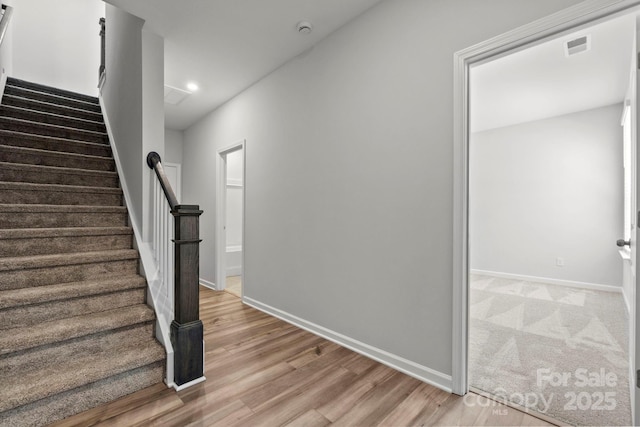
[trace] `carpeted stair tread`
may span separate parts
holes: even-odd
[[[33,110],[21,107],[13,106],[2,104],[0,107],[0,116],[10,117],[18,119],[27,120],[40,123],[67,127],[75,129],[79,129],[98,132],[106,132],[106,127],[101,118],[99,121],[66,116],[48,112]]]
[[[23,229],[0,229],[0,240],[4,239],[41,238],[64,237],[89,236],[114,235],[132,235],[133,231],[131,227],[70,227],[68,228],[45,228]]]
[[[104,251],[45,255],[18,257],[10,257],[0,258],[0,272],[5,271],[33,269],[69,265],[85,264],[114,261],[138,259],[138,254],[136,250],[132,249],[124,249],[120,250]]]
[[[146,282],[144,278],[138,275],[130,275],[113,278],[89,280],[81,282],[75,282],[44,286],[36,288],[26,288],[4,291],[0,291],[0,310],[12,307],[37,304],[53,301],[58,301],[68,299],[114,292],[131,289],[142,288],[146,287]]]
[[[7,77],[7,86],[16,87],[36,92],[50,94],[59,97],[78,100],[93,105],[99,104],[99,101],[97,97],[80,93],[57,88],[12,77]]]
[[[54,394],[70,390],[137,368],[157,362],[165,357],[165,350],[150,336],[128,334],[116,340],[108,340],[109,335],[105,335],[103,340],[88,351],[84,350],[76,351],[73,357],[53,358],[39,365],[28,367],[15,374],[16,378],[12,375],[7,377],[5,381],[11,385],[0,390],[0,411],[8,410],[45,398]],[[51,376],[50,372],[57,372]]]
[[[18,328],[27,328],[39,325],[43,323],[68,318],[133,306],[145,303],[145,288],[133,288],[107,293],[103,293],[62,300],[45,302],[26,306],[11,307],[0,311],[0,330],[21,330]]]
[[[128,222],[127,209],[121,206],[78,205],[31,204],[0,204],[0,229],[50,228],[59,227],[115,227],[126,226]]]
[[[34,365],[43,365],[49,360],[57,358],[73,358],[75,352],[80,351],[90,351],[94,348],[125,339],[127,335],[134,335],[143,340],[152,335],[154,326],[151,322],[143,322],[126,327],[108,330],[63,341],[27,350],[0,356],[0,377],[9,376],[15,376],[21,369]]]
[[[44,206],[57,206],[55,205],[47,205],[33,204],[37,209],[17,213],[5,207],[6,205],[0,205],[0,229],[48,228],[59,227],[67,228],[72,227],[115,227],[126,226],[128,223],[128,216],[126,210],[115,210],[113,206],[105,206],[95,205],[95,210],[87,210],[85,205],[76,205],[81,208],[76,211],[55,211],[48,209],[40,209]],[[112,208],[107,210],[100,210],[96,208]],[[73,206],[59,205],[66,207],[75,207]]]
[[[73,206],[109,206],[107,207],[120,206],[123,204],[123,194],[119,188],[69,185],[16,182],[4,182],[0,181],[0,204],[8,205],[12,203],[23,205],[35,206],[30,212],[36,212],[40,209],[36,206],[42,205],[47,206],[51,205],[60,206],[68,205]]]
[[[4,95],[12,95],[39,101],[56,104],[69,107],[95,112],[100,112],[101,108],[99,104],[92,103],[65,97],[61,97],[16,86],[6,85]]]
[[[92,156],[111,158],[112,154],[110,146],[101,142],[96,143],[56,137],[37,135],[16,131],[0,129],[0,144],[10,146],[31,148],[55,152],[94,155]]]
[[[113,159],[109,157],[103,157],[84,154],[79,154],[64,152],[59,152],[40,149],[16,146],[6,145],[0,143],[0,161],[5,162],[60,167],[71,167],[86,170],[114,171],[115,165]]]
[[[99,187],[119,187],[119,182],[117,173],[112,171],[101,171],[81,169],[65,167],[59,167],[25,164],[20,164],[0,162],[0,181],[11,182],[25,182],[49,184],[72,185]]]
[[[35,327],[44,323],[69,318],[133,306],[145,303],[145,288],[138,286],[107,292],[104,288],[96,293],[63,299],[52,300],[34,304],[9,307],[0,310],[0,331],[7,330],[19,331],[23,328]],[[16,299],[10,300],[17,303]],[[47,289],[50,286],[42,286]]]
[[[2,413],[2,427],[43,427],[55,422],[96,407],[110,403],[120,398],[160,383],[164,379],[165,366],[164,359],[157,362],[124,372],[120,374],[55,395],[37,401]]]
[[[70,206],[64,205],[23,204],[0,204],[0,213],[4,212],[9,213],[30,213],[34,212],[45,213],[114,213],[126,213],[126,208],[122,206],[101,206],[79,205]]]
[[[8,182],[0,181],[0,190],[38,191],[61,192],[88,193],[95,193],[109,195],[120,195],[123,191],[119,188],[110,187],[88,186],[55,184],[53,184],[22,182]],[[0,161],[0,168],[2,164]]]
[[[139,304],[121,308],[78,316],[55,320],[30,327],[24,327],[0,330],[0,354],[8,354],[39,346],[67,340],[108,330],[126,327],[131,325],[153,321],[155,317],[154,311],[145,304]]]
[[[119,206],[123,204],[123,196],[120,188],[108,187],[78,186],[74,185],[48,184],[17,182],[4,182],[0,181],[0,204],[16,203],[21,204],[74,205],[109,206]]]
[[[108,139],[106,132],[98,132],[73,128],[67,126],[63,126],[41,123],[33,121],[9,117],[0,115],[0,125],[3,129],[8,130],[38,135],[55,137],[97,143],[106,143]]]
[[[67,228],[44,228],[0,229],[0,257],[13,257],[82,252],[89,252],[120,249],[131,249],[133,233],[131,227],[69,227]]]
[[[11,95],[5,94],[2,99],[2,104],[5,105],[19,107],[38,111],[47,112],[70,117],[82,118],[83,119],[95,121],[102,121],[104,116],[99,112],[67,106],[40,100],[27,98],[15,95]]]
[[[4,383],[0,395],[0,426],[46,425],[162,381],[166,364],[166,349],[155,338],[156,314],[147,303],[147,282],[139,271],[139,253],[133,246],[133,234],[98,98],[8,77],[0,110],[0,377]]]

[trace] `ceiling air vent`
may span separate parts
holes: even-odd
[[[586,35],[567,41],[565,44],[565,55],[568,57],[590,50],[591,46],[591,35]]]
[[[192,92],[165,85],[164,88],[164,102],[168,104],[175,105],[179,104],[190,95],[192,94]]]

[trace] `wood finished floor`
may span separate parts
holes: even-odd
[[[226,292],[217,292],[201,287],[201,318],[205,327],[207,381],[177,393],[161,384],[59,422],[56,426],[133,426],[137,425],[172,426],[375,426],[482,425],[552,425],[524,413],[489,401],[473,393],[465,399],[442,391],[317,336],[242,304],[240,299]]]

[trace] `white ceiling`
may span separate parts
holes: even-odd
[[[471,117],[471,131],[474,132],[507,126],[591,109],[624,101],[629,83],[633,44],[635,37],[635,16],[624,16],[538,45],[472,68],[470,97]],[[587,34],[591,35],[591,50],[569,57],[565,57],[564,42]]]
[[[165,84],[176,88],[185,89],[188,82],[196,82],[200,89],[177,106],[165,104],[165,126],[170,129],[183,130],[211,111],[216,108],[292,58],[305,51],[322,39],[380,1],[375,0],[158,0],[107,0],[105,1],[145,20],[147,26],[165,38]],[[313,23],[313,32],[308,35],[297,34],[296,24],[303,20]]]

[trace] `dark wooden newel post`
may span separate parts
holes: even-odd
[[[203,325],[199,317],[199,245],[201,241],[199,237],[199,218],[202,213],[198,205],[180,205],[164,171],[159,153],[150,152],[147,157],[147,165],[154,170],[162,187],[175,222],[174,245],[175,260],[174,309],[174,318],[171,324],[170,336],[174,351],[174,382],[180,386],[203,377],[204,373],[203,348]]]
[[[174,319],[171,325],[171,339],[174,349],[174,381],[179,386],[202,377],[203,373],[203,325],[199,317],[199,242],[199,218],[202,213],[198,205],[176,205],[171,212],[175,219],[175,300]]]

